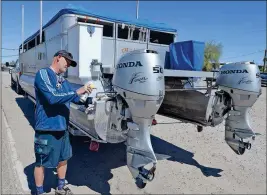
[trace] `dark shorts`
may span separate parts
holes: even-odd
[[[57,167],[59,162],[67,160],[71,158],[72,156],[72,148],[70,142],[69,136],[69,132],[67,131],[54,132],[48,131],[50,132],[44,131],[35,131],[35,135],[34,146],[36,161],[36,166],[42,166],[46,168],[55,168]]]

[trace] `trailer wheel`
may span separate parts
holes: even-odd
[[[203,130],[203,126],[201,126],[197,125],[197,130],[198,132],[202,132]]]

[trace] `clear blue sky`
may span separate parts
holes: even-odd
[[[262,1],[255,2],[255,1],[246,2],[236,1],[231,2],[229,1],[214,2],[210,1],[205,2],[181,1],[171,1],[167,2],[163,1],[140,1],[139,6],[139,17],[148,19],[152,21],[167,23],[178,30],[178,41],[191,40],[201,41],[205,42],[211,40],[222,43],[224,47],[221,61],[234,61],[253,60],[257,63],[262,63],[264,52],[260,52],[249,55],[245,55],[266,49],[266,2]],[[39,21],[40,17],[39,1],[20,1],[16,2],[2,1],[2,48],[17,48],[21,43],[21,6],[23,3],[25,12],[24,38],[26,38],[38,30],[40,25]],[[57,2],[47,1],[43,1],[43,25],[47,22],[61,9],[66,7],[70,4],[81,7],[96,12],[130,17],[135,18],[136,1],[70,1],[63,1]],[[16,55],[18,51],[12,51],[2,50],[2,56],[11,55]],[[17,56],[12,57],[3,57],[2,61],[16,60]]]

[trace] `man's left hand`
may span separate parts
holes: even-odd
[[[94,88],[95,90],[95,88],[92,84],[88,83],[86,84],[82,87],[77,90],[77,94],[80,95],[84,94],[85,93],[86,93],[90,94],[91,93]]]

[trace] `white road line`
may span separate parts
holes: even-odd
[[[24,173],[24,169],[22,164],[18,157],[15,145],[15,141],[13,137],[11,129],[8,124],[4,110],[2,108],[2,116],[6,129],[8,139],[9,145],[10,143],[11,154],[11,158],[13,166],[21,184],[21,186],[24,191],[24,193],[28,193],[27,194],[31,192],[29,188],[28,189],[28,184],[26,176]]]

